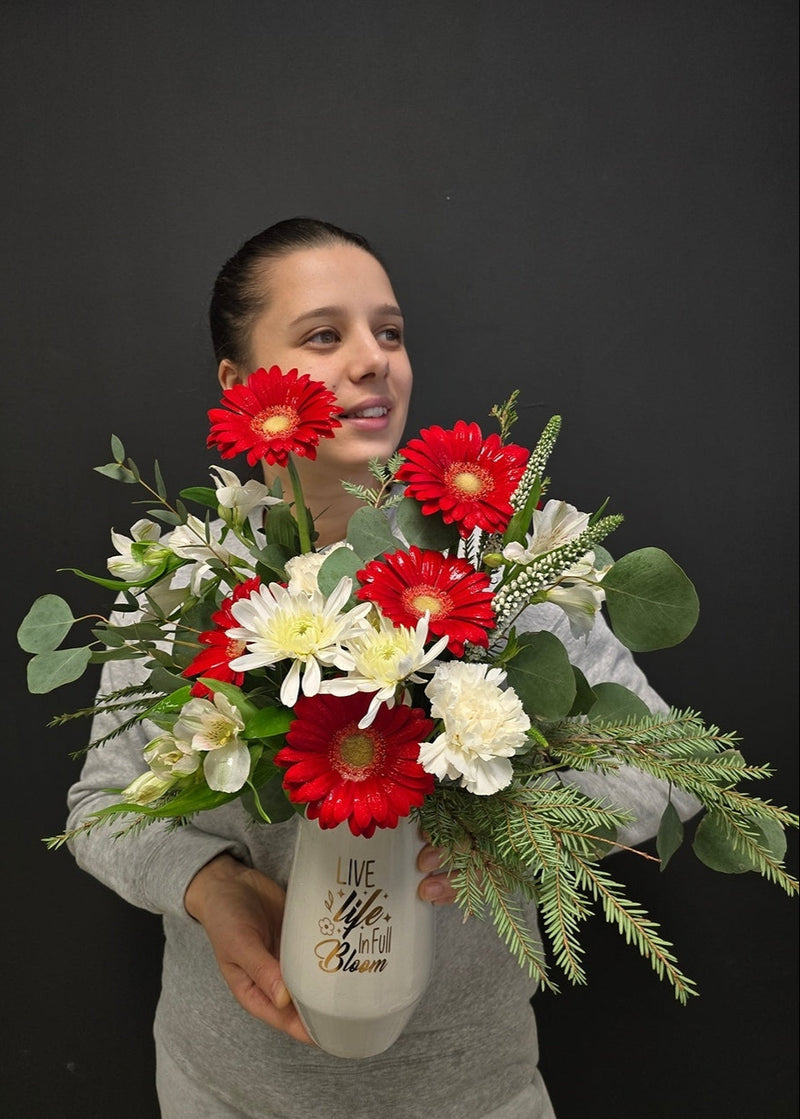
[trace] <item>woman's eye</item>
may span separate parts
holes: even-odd
[[[320,344],[331,344],[338,341],[338,334],[332,329],[327,328],[319,330],[307,338],[305,341]]]
[[[392,326],[393,327],[387,327],[378,332],[378,338],[386,342],[397,344],[402,341],[402,332],[400,328]]]

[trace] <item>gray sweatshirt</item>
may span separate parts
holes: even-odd
[[[422,1115],[446,1119],[547,1119],[554,1115],[538,1070],[538,1040],[530,999],[536,987],[513,959],[489,921],[464,921],[458,906],[436,907],[436,958],[434,978],[400,1039],[386,1053],[361,1061],[343,1060],[297,1042],[248,1015],[236,1002],[220,974],[203,928],[184,911],[183,896],[194,874],[216,855],[226,851],[285,885],[293,850],[296,820],[270,825],[254,823],[237,801],[194,817],[189,825],[170,832],[158,822],[133,835],[114,840],[105,825],[70,843],[79,865],[131,903],[162,915],[165,939],[162,987],[154,1029],[164,1065],[187,1077],[208,1100],[208,1116],[240,1114],[255,1119],[343,1119],[418,1119]],[[615,681],[638,693],[653,711],[665,708],[632,658],[599,616],[588,638],[573,640],[564,614],[557,606],[543,605],[526,611],[526,628],[550,630],[562,640],[572,660],[592,682]],[[123,736],[89,752],[80,776],[68,793],[70,828],[114,798],[102,790],[124,786],[145,769],[141,750],[158,729],[142,723]],[[636,820],[619,835],[620,844],[635,845],[654,835],[667,798],[667,787],[635,771],[625,770],[611,776],[568,773],[562,778],[635,814]],[[104,668],[100,692],[112,691],[132,680],[132,662],[111,661]],[[672,800],[685,819],[696,812],[696,802],[673,791]],[[97,718],[92,737],[107,733],[114,720],[107,716]],[[173,1115],[192,1114],[175,1105]]]

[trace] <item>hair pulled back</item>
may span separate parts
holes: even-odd
[[[377,253],[364,237],[327,222],[307,217],[296,217],[280,221],[249,238],[223,266],[216,279],[209,309],[209,323],[214,351],[218,363],[226,359],[238,365],[244,365],[249,359],[249,337],[253,322],[266,306],[264,278],[265,266],[298,250],[337,244],[352,244],[366,251],[383,265]]]

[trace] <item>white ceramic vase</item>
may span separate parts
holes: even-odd
[[[425,991],[432,972],[434,948],[433,906],[418,899],[417,889],[421,876],[416,867],[416,856],[422,844],[416,824],[404,817],[395,829],[377,829],[372,837],[353,836],[346,823],[324,831],[316,822],[301,818],[289,880],[281,939],[280,959],[284,980],[308,1032],[322,1049],[341,1058],[363,1058],[383,1052],[395,1042]]]

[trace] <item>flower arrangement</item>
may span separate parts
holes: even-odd
[[[475,422],[424,429],[387,462],[370,462],[374,488],[342,483],[361,503],[341,544],[316,551],[313,520],[304,503],[295,457],[315,458],[317,444],[339,426],[334,395],[307,376],[273,367],[224,392],[220,407],[210,411],[209,442],[225,460],[244,453],[251,467],[261,460],[287,468],[292,493],[212,467],[214,486],[189,488],[171,503],[157,462],[151,486],[114,436],[111,463],[96,469],[107,477],[143,487],[156,507],[125,535],[113,531],[107,578],[74,571],[117,595],[113,615],[94,623],[89,645],[60,647],[76,620],[64,598],[49,593],[36,600],[18,630],[18,642],[29,654],[28,689],[41,694],[77,679],[89,665],[119,658],[137,661],[142,682],[100,698],[88,713],[128,711],[120,730],[145,719],[155,732],[144,752],[142,774],[79,828],[46,841],[54,848],[79,832],[116,820],[120,835],[161,819],[178,828],[195,814],[239,798],[255,819],[268,824],[302,812],[326,829],[343,823],[366,838],[411,814],[446,857],[465,916],[489,917],[521,965],[554,990],[543,948],[525,921],[526,906],[535,899],[556,963],[571,982],[584,982],[580,927],[596,903],[684,1002],[695,990],[657,926],[600,865],[630,814],[559,779],[564,770],[610,773],[630,766],[696,798],[703,810],[692,848],[704,863],[722,872],[757,871],[793,894],[798,884],[784,869],[785,827],[797,827],[797,815],[741,790],[740,783],[770,776],[770,767],[749,765],[732,735],[707,725],[694,710],[648,711],[640,698],[616,683],[590,685],[553,632],[536,626],[536,604],[551,602],[564,612],[574,636],[587,634],[603,606],[616,636],[633,652],[671,647],[689,635],[698,617],[697,595],[688,577],[663,550],[647,547],[614,560],[601,543],[623,520],[601,509],[590,515],[547,495],[546,466],[560,430],[560,417],[552,417],[531,452],[509,441],[517,394],[491,411],[500,431],[486,436]],[[684,839],[680,817],[668,802],[656,844],[662,869]]]

